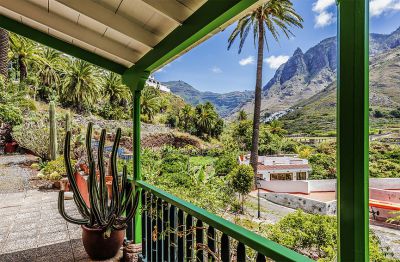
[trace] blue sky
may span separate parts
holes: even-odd
[[[256,66],[255,62],[256,52],[252,36],[250,35],[240,55],[237,51],[237,44],[227,51],[227,40],[235,25],[234,24],[163,68],[154,74],[156,78],[161,81],[182,80],[190,84],[198,90],[222,93],[233,91],[253,90],[255,83]],[[301,48],[304,52],[325,38],[335,36],[337,31],[335,0],[293,0],[295,8],[304,20],[303,29],[293,29],[294,37],[287,39],[282,36],[279,44],[269,38],[269,50],[265,50],[263,86],[271,79],[277,67],[291,56],[297,47]],[[370,32],[379,33],[389,33],[397,29],[400,25],[400,0],[370,0]]]

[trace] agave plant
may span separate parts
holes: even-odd
[[[108,192],[105,179],[104,160],[103,154],[106,136],[106,130],[102,129],[98,150],[97,163],[99,178],[98,180],[96,176],[96,166],[91,145],[93,124],[89,122],[86,137],[86,145],[89,167],[89,176],[88,181],[89,197],[90,207],[86,204],[78,188],[71,163],[70,156],[70,148],[71,132],[67,131],[64,147],[64,157],[67,174],[73,193],[73,198],[82,217],[83,218],[73,218],[66,213],[64,206],[64,191],[59,191],[58,206],[59,212],[64,219],[68,222],[81,225],[85,225],[86,227],[100,229],[104,232],[103,237],[108,238],[113,230],[121,230],[127,228],[127,222],[133,218],[138,205],[139,197],[139,193],[134,190],[134,184],[126,190],[128,184],[127,177],[127,165],[123,167],[121,186],[120,187],[117,165],[117,151],[121,135],[121,128],[117,129],[110,160],[111,166],[111,174],[113,179],[112,186],[112,197],[108,200]],[[128,205],[133,200],[133,205],[128,214],[124,215]]]

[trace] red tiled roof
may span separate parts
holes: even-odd
[[[299,169],[311,169],[311,167],[307,164],[289,165],[267,165],[259,164],[258,167],[259,170],[279,170],[284,169],[288,170]]]

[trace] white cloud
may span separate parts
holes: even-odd
[[[250,64],[254,64],[255,60],[253,56],[249,56],[246,58],[244,58],[239,61],[239,63],[241,66],[245,66]]]
[[[312,11],[316,13],[314,18],[315,22],[314,27],[317,28],[321,28],[329,25],[335,22],[335,16],[333,12],[331,6],[335,6],[336,0],[316,0],[313,4],[313,6]]]
[[[268,64],[271,69],[278,69],[280,65],[287,62],[289,58],[289,56],[280,55],[278,56],[271,56],[265,59],[264,58],[264,62]]]
[[[324,27],[329,25],[335,22],[334,15],[333,13],[324,11],[323,12],[315,16],[315,27],[318,28]]]
[[[313,9],[312,9],[314,12],[321,13],[327,9],[329,7],[335,4],[335,0],[316,0],[318,1],[313,4]]]
[[[170,63],[168,64],[167,64],[163,67],[155,71],[155,73],[159,73],[166,72],[166,68],[167,68],[171,66],[171,63]]]
[[[211,70],[212,72],[218,74],[222,73],[222,69],[216,66],[214,66]]]
[[[370,0],[370,16],[379,16],[384,13],[395,11],[400,11],[400,0]]]

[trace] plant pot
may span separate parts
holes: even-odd
[[[105,239],[103,237],[104,230],[100,229],[89,228],[85,226],[82,226],[82,239],[84,247],[87,253],[91,259],[96,260],[104,260],[112,258],[117,254],[123,243],[125,235],[125,230],[113,230],[109,238]]]

